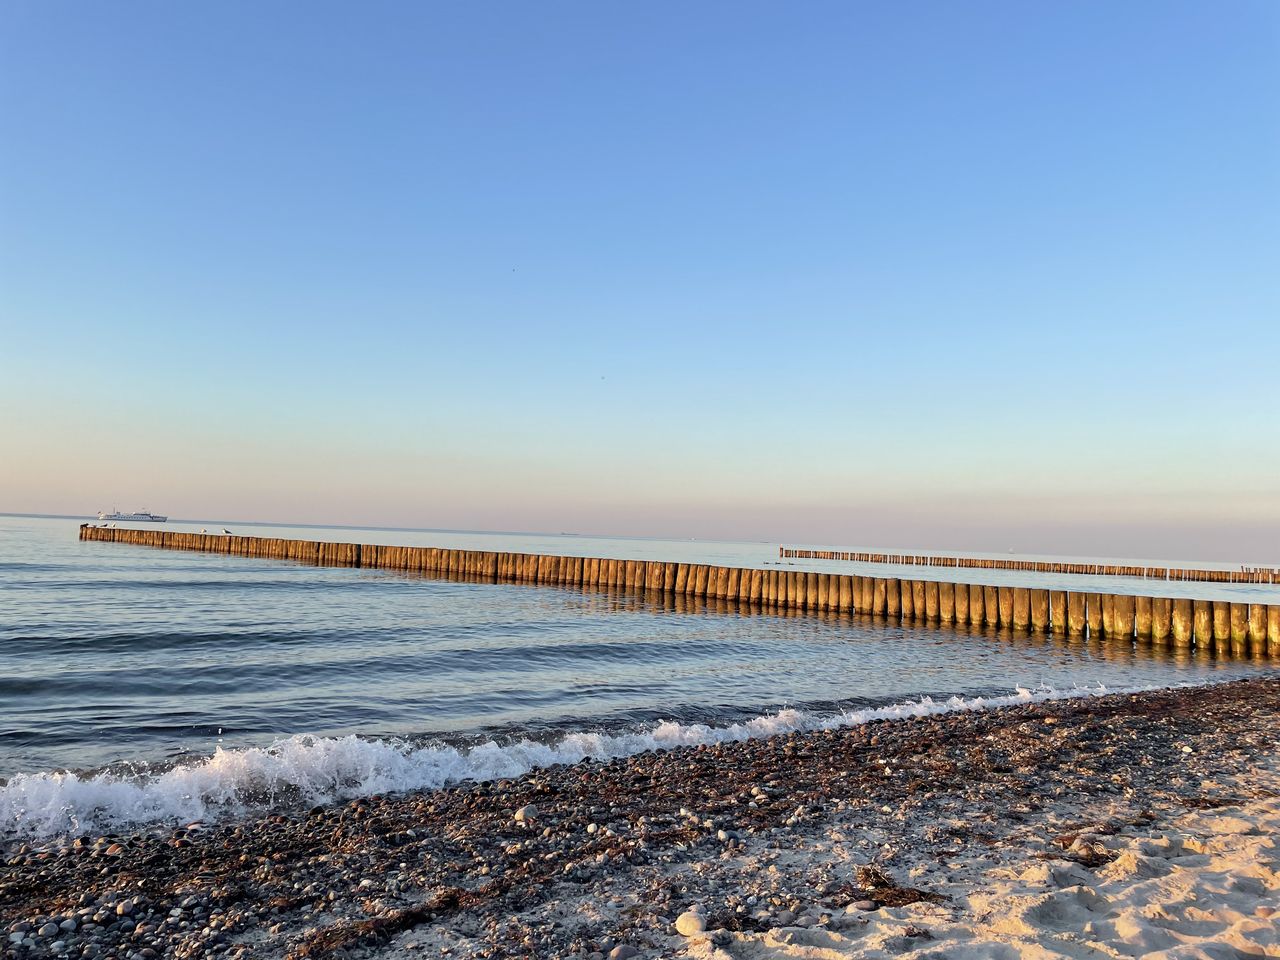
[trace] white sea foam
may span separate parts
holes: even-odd
[[[818,714],[789,709],[724,726],[662,722],[640,731],[608,733],[573,732],[549,744],[526,740],[505,744],[489,742],[467,748],[428,746],[350,736],[331,738],[297,735],[263,748],[221,749],[204,760],[181,764],[155,776],[106,772],[84,777],[68,772],[19,774],[0,789],[0,837],[50,838],[165,822],[207,820],[274,805],[284,800],[314,803],[396,791],[431,789],[466,780],[480,781],[518,776],[534,768],[630,756],[646,751],[848,727],[874,721],[965,711],[1116,692],[1101,686],[1060,690],[1045,687],[992,698],[924,699],[833,714]]]

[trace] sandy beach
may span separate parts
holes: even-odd
[[[8,849],[0,878],[5,957],[614,957],[773,958],[1280,957],[1276,910],[1280,907],[1280,772],[1276,748],[1280,719],[1280,680],[1264,679],[1135,694],[1092,697],[868,724],[841,730],[722,744],[542,770],[517,779],[352,802],[235,822],[195,824],[132,836],[92,836]]]

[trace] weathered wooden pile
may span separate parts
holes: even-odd
[[[1280,603],[1262,604],[1047,589],[685,563],[314,541],[102,527],[84,524],[79,539],[294,561],[307,564],[387,569],[427,575],[462,576],[494,582],[587,586],[752,604],[797,611],[864,614],[896,621],[1001,627],[1017,631],[1128,640],[1159,646],[1194,647],[1221,655],[1280,658]]]

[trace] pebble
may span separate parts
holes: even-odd
[[[630,960],[638,955],[638,950],[634,947],[628,944],[620,944],[612,949],[608,955],[609,960]]]
[[[679,915],[675,924],[677,932],[686,937],[693,937],[704,933],[706,929],[705,921],[701,914],[693,910],[689,910]]]
[[[853,902],[847,909],[847,913],[855,911],[862,912],[868,912],[878,909],[878,904],[872,900],[867,899]]]
[[[536,805],[532,804],[528,804],[516,810],[514,816],[515,821],[520,823],[529,822],[537,819],[539,815],[539,811]]]

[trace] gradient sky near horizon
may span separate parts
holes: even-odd
[[[0,511],[74,513],[145,506],[177,517],[760,539],[863,545],[1277,562],[1280,547],[1280,3],[1254,2],[422,3],[239,2],[95,4],[8,0],[0,23]]]

